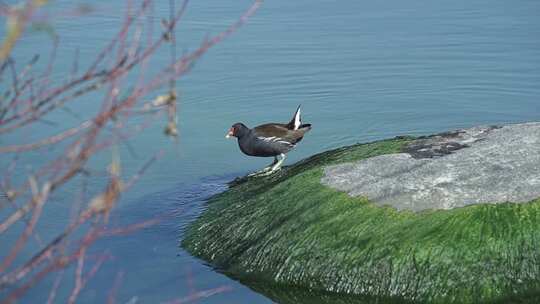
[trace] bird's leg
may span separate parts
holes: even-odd
[[[281,159],[274,164],[271,169],[271,172],[274,172],[281,169],[281,165],[284,161],[286,157],[285,154],[282,153],[281,155],[280,153]]]
[[[264,168],[260,171],[247,175],[250,176],[267,176],[281,169],[281,165],[284,161],[286,157],[284,153],[280,154],[281,158],[280,159],[277,155],[275,158],[273,163],[269,166]]]
[[[279,161],[276,155],[274,158],[274,161],[269,165],[265,167],[261,170],[250,174],[247,176],[255,176],[260,174],[265,173],[271,170],[276,163]]]
[[[266,172],[272,169],[273,166],[279,161],[277,155],[276,157],[275,155],[274,160],[271,164],[266,167],[262,169],[262,172]]]
[[[281,158],[278,160],[277,160],[278,158],[276,157],[277,162],[274,163],[270,170],[261,174],[261,175],[266,176],[271,174],[281,169],[281,165],[284,161],[286,157],[284,153],[280,154]]]

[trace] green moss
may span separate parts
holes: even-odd
[[[342,162],[353,161],[383,154],[398,152],[409,137],[342,148],[316,155],[266,178],[256,178],[240,181],[229,190],[210,199],[207,211],[186,230],[183,245],[188,251],[227,273],[245,282],[272,282],[277,285],[310,288],[316,290],[436,303],[463,302],[473,303],[495,301],[522,294],[530,294],[540,289],[540,200],[524,204],[486,204],[448,210],[428,211],[416,213],[375,206],[366,199],[351,197],[321,184],[322,166]]]

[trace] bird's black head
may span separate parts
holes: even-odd
[[[226,136],[226,138],[228,138],[232,136],[239,138],[243,137],[244,136],[249,132],[249,128],[242,123],[235,123],[229,130]]]

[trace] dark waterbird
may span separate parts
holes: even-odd
[[[301,110],[299,106],[290,122],[285,124],[279,123],[269,123],[258,126],[252,129],[249,128],[242,123],[235,123],[228,131],[226,138],[230,138],[232,136],[237,138],[240,149],[245,155],[260,157],[274,157],[274,161],[268,166],[257,172],[249,175],[269,175],[279,170],[286,157],[285,154],[292,150],[296,145],[311,128],[311,124],[302,124],[301,119]]]

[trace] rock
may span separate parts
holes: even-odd
[[[353,196],[365,196],[372,202],[379,205],[387,205],[403,210],[421,211],[427,209],[449,209],[482,203],[527,202],[540,197],[540,122],[505,126],[501,128],[487,127],[478,127],[419,139],[410,143],[403,149],[404,153],[385,155],[355,162],[327,167],[322,182],[326,185],[348,193]]]
[[[313,156],[268,177],[239,179],[226,191],[211,198],[206,211],[186,229],[182,246],[192,254],[203,259],[221,271],[283,303],[313,303],[313,294],[324,295],[324,303],[353,303],[356,298],[361,303],[400,303],[404,301],[428,303],[532,303],[540,298],[540,200],[535,198],[535,183],[538,137],[538,124],[524,124],[498,128],[478,128],[415,139],[404,137],[336,149]],[[452,202],[434,188],[443,189],[444,179],[452,171],[454,188],[461,184],[467,197],[452,194]],[[496,165],[502,167],[500,176],[490,182],[481,176],[487,172],[497,172]],[[414,190],[431,194],[424,200],[415,200]],[[503,203],[504,189],[510,189],[506,199],[516,199],[516,203]],[[455,166],[451,170],[442,164],[451,160]],[[404,183],[411,187],[411,193],[404,191]],[[481,198],[474,201],[467,199],[474,194]],[[483,191],[475,191],[475,182],[479,188],[488,187]],[[415,184],[415,179],[424,184],[423,188]],[[465,166],[464,157],[471,158]],[[494,161],[482,161],[489,156]]]

